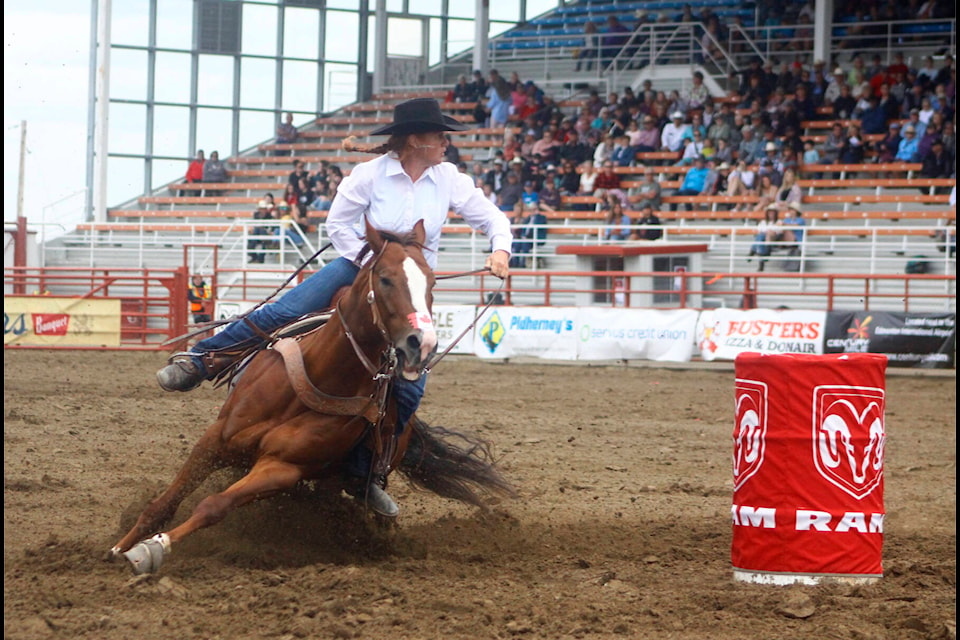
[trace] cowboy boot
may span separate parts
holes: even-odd
[[[159,386],[166,391],[189,391],[198,387],[203,381],[212,379],[218,374],[236,362],[240,356],[235,354],[216,354],[212,353],[192,354],[188,352],[172,356],[168,364],[157,372],[156,376]]]
[[[157,372],[156,376],[159,386],[166,391],[189,391],[199,386],[206,377],[205,370],[191,358],[183,358],[171,362]]]
[[[399,512],[399,507],[392,498],[385,490],[386,480],[383,474],[371,472],[374,463],[373,454],[366,446],[358,443],[347,455],[344,465],[345,476],[344,491],[356,500],[364,503],[366,507],[379,515],[390,518],[395,518]]]
[[[397,504],[376,479],[367,482],[367,478],[353,477],[347,480],[345,488],[346,493],[355,499],[364,503],[366,507],[378,515],[389,518],[395,518],[399,513],[399,508]]]

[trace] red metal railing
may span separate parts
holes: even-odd
[[[706,308],[706,300],[729,299],[727,306],[746,308],[783,306],[784,301],[796,301],[791,306],[822,310],[880,308],[897,311],[935,310],[939,312],[956,310],[956,277],[952,275],[883,275],[756,273],[709,274],[684,272],[516,271],[503,283],[489,274],[439,280],[435,292],[436,303],[484,304],[492,295],[501,294],[504,304],[539,305],[587,304],[599,306],[640,306],[659,309]],[[119,299],[121,303],[121,348],[170,349],[182,347],[163,343],[185,333],[190,327],[187,292],[191,275],[186,266],[175,269],[75,268],[63,267],[36,268],[12,267],[4,269],[4,295],[49,295],[82,299]],[[230,272],[229,300],[257,302],[276,290],[277,282],[256,281],[257,271]],[[213,272],[214,298],[218,295],[216,284],[226,280]],[[310,272],[299,273],[297,281],[309,276]]]

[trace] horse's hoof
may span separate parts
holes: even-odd
[[[169,552],[170,546],[169,536],[162,533],[134,545],[131,549],[121,554],[128,560],[135,575],[141,575],[158,571],[163,561],[165,555]]]

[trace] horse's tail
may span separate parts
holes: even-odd
[[[442,496],[485,508],[485,503],[478,489],[484,493],[515,497],[517,493],[496,467],[489,443],[477,437],[440,427],[431,426],[413,416],[412,431],[406,452],[399,466],[399,471],[409,478],[414,485]]]

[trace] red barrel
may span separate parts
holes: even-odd
[[[733,471],[734,476],[732,566],[737,580],[772,584],[817,583],[825,578],[871,581],[882,577],[883,506],[883,469],[885,434],[885,384],[886,356],[874,354],[813,355],[744,353],[737,357]]]

